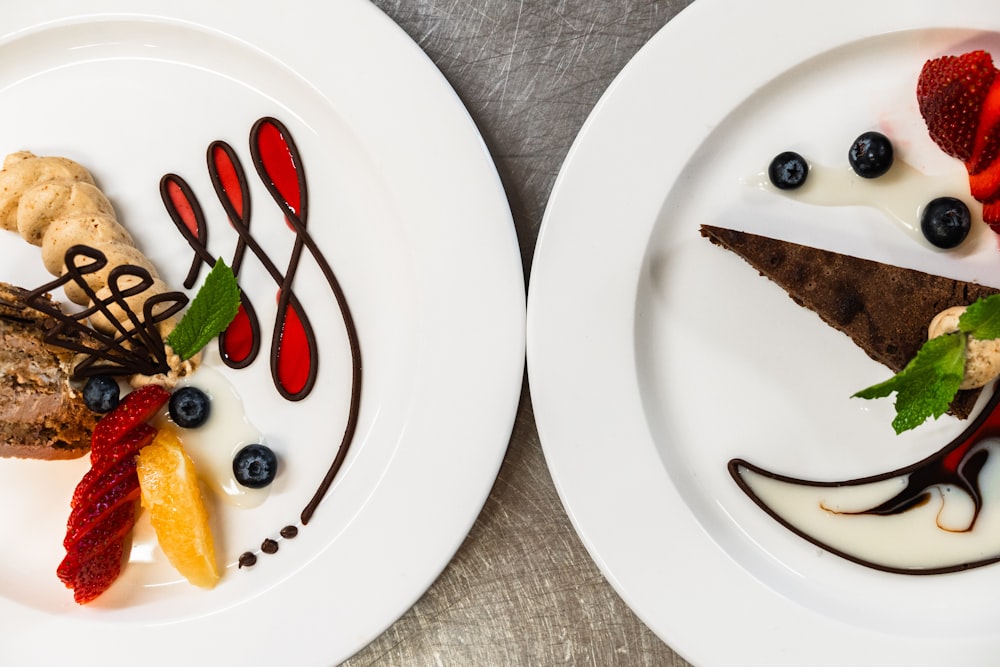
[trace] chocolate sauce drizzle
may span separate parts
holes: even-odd
[[[990,456],[990,451],[980,445],[986,439],[1000,436],[1000,388],[997,388],[979,416],[957,437],[935,453],[906,467],[877,475],[844,481],[828,482],[811,481],[777,474],[740,459],[733,459],[728,466],[731,476],[750,498],[777,521],[801,537],[841,557],[874,569],[904,574],[936,574],[960,571],[1000,562],[1000,554],[986,556],[976,561],[949,566],[918,570],[897,568],[867,561],[827,544],[788,522],[759,498],[740,474],[742,468],[767,477],[791,484],[821,487],[859,486],[894,478],[907,477],[907,483],[901,491],[885,501],[866,509],[853,512],[838,512],[844,514],[887,516],[901,514],[923,505],[931,499],[931,488],[941,485],[953,485],[967,493],[972,500],[974,509],[972,520],[962,532],[972,531],[983,507],[979,477]]]
[[[107,266],[107,257],[98,249],[82,245],[74,245],[65,252],[65,273],[60,277],[24,294],[25,304],[53,319],[57,323],[44,334],[44,341],[85,356],[74,366],[73,379],[81,379],[96,375],[154,375],[170,371],[164,344],[157,325],[182,310],[189,300],[182,292],[169,292],[150,296],[144,300],[141,317],[130,307],[126,299],[141,294],[153,285],[153,278],[146,269],[130,264],[114,266],[106,278],[110,294],[106,299],[99,298],[86,280],[86,276]],[[47,298],[47,293],[72,281],[85,292],[91,302],[90,306],[74,314],[66,313]],[[108,334],[86,325],[86,321],[99,312],[114,328],[116,333]],[[112,314],[112,304],[120,309],[125,316]]]
[[[194,252],[192,263],[184,283],[185,288],[193,288],[203,265],[213,266],[216,259],[208,250],[208,228],[203,211],[189,184],[181,177],[175,174],[167,174],[161,180],[160,187],[161,197],[169,215]],[[261,335],[258,318],[249,297],[240,288],[240,308],[232,324],[219,336],[217,341],[220,355],[226,365],[236,369],[247,367],[255,360],[259,352]],[[230,265],[234,275],[238,278],[246,245],[242,235]],[[249,193],[243,200],[247,205],[245,223],[237,228],[249,233]],[[225,200],[224,205],[229,214],[231,204]],[[232,213],[233,217],[244,218],[242,213]],[[210,171],[215,183],[215,171]],[[241,183],[246,190],[245,178]]]
[[[252,128],[250,145],[254,164],[258,173],[274,200],[285,213],[286,219],[297,235],[287,275],[281,289],[281,299],[290,299],[292,294],[290,279],[293,275],[303,248],[307,248],[326,279],[340,310],[348,340],[352,361],[352,384],[347,425],[335,457],[315,494],[300,514],[302,525],[307,524],[331,485],[344,460],[356,430],[360,405],[362,370],[360,347],[356,327],[344,292],[330,265],[306,229],[307,184],[299,152],[288,129],[277,119],[266,117],[257,121]],[[296,176],[299,196],[298,206],[294,206],[294,194],[287,190],[287,182],[282,183],[282,177],[287,178],[289,166]],[[280,163],[282,146],[287,152],[288,165]],[[279,313],[285,312],[281,305],[287,301],[279,301]],[[281,168],[287,169],[284,174],[279,173]],[[275,347],[272,359],[279,351]]]
[[[272,331],[270,357],[271,374],[277,392],[288,401],[301,401],[312,391],[318,375],[319,355],[317,339],[304,307],[295,294],[293,282],[303,254],[307,252],[322,272],[340,310],[351,354],[352,370],[348,417],[342,438],[333,460],[319,486],[300,514],[301,525],[308,524],[343,464],[356,431],[360,406],[362,370],[360,346],[356,326],[343,290],[332,268],[307,229],[308,188],[301,156],[287,127],[275,118],[265,117],[255,122],[250,133],[250,153],[255,170],[295,236],[294,245],[285,270],[280,269],[250,232],[251,200],[247,178],[236,151],[222,140],[212,142],[207,149],[208,172],[214,189],[229,222],[238,234],[238,241],[231,265],[237,276],[248,249],[277,284],[278,315]],[[208,227],[201,207],[190,186],[178,174],[167,174],[160,180],[161,197],[170,217],[195,254],[185,285],[191,288],[203,263],[212,266],[216,259],[207,249]],[[255,359],[260,348],[261,333],[256,313],[248,296],[241,290],[241,312],[219,340],[222,359],[231,368],[245,368]],[[256,555],[246,551],[240,558],[240,568],[256,563]],[[281,534],[286,540],[295,537],[298,528],[286,525]],[[264,542],[269,546],[263,553],[270,553],[273,540]]]

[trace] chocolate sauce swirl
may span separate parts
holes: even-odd
[[[235,150],[223,140],[210,143],[207,156],[209,176],[229,223],[239,236],[231,266],[237,275],[248,250],[275,281],[278,289],[278,314],[272,332],[270,356],[271,375],[278,393],[288,401],[300,401],[310,393],[318,377],[319,355],[317,339],[304,306],[295,294],[293,282],[303,256],[308,254],[322,272],[340,311],[350,350],[352,367],[348,416],[341,439],[329,468],[300,514],[301,525],[308,524],[325,497],[343,464],[355,435],[359,418],[362,374],[361,350],[356,326],[345,294],[331,266],[307,228],[308,186],[301,155],[287,127],[274,117],[263,117],[254,124],[250,133],[250,153],[255,170],[294,234],[294,245],[283,272],[251,232],[251,197],[246,175]],[[195,253],[186,285],[193,286],[201,266],[214,264],[215,258],[207,249],[208,227],[201,207],[192,189],[180,175],[168,174],[161,179],[161,197],[173,222]],[[226,364],[234,368],[246,367],[255,359],[260,346],[260,328],[250,300],[241,290],[241,313],[220,338],[220,351]],[[240,558],[240,567],[248,567],[256,563],[256,555],[246,551]],[[297,535],[298,527],[286,526],[280,533],[285,540]],[[268,546],[262,553],[272,552],[271,542],[265,541]]]
[[[842,481],[820,482],[780,475],[740,459],[732,459],[728,465],[731,476],[744,492],[762,509],[787,528],[807,540],[843,558],[871,568],[895,573],[925,575],[960,571],[987,565],[1000,561],[1000,553],[983,553],[976,559],[951,565],[918,569],[897,568],[870,561],[839,549],[810,534],[804,528],[794,525],[757,495],[743,476],[744,470],[789,484],[816,487],[843,487],[862,486],[890,479],[906,478],[902,490],[887,499],[867,508],[855,511],[838,510],[836,514],[855,515],[890,516],[904,514],[924,505],[931,500],[934,488],[952,486],[968,495],[972,502],[972,516],[967,526],[954,532],[973,532],[984,507],[981,474],[994,450],[986,446],[984,441],[1000,437],[1000,389],[996,389],[980,415],[957,437],[935,453],[908,466],[876,475]]]
[[[170,370],[164,343],[159,332],[159,324],[181,311],[189,300],[180,292],[155,293],[143,300],[141,314],[135,312],[128,300],[153,288],[154,278],[145,268],[127,264],[113,267],[107,277],[108,297],[101,299],[86,280],[86,276],[107,266],[108,260],[101,250],[81,245],[69,247],[65,254],[66,272],[60,277],[25,294],[25,304],[51,318],[56,324],[46,332],[44,338],[47,343],[84,355],[74,368],[73,379],[80,379],[96,375],[156,375]],[[66,313],[45,297],[48,293],[71,282],[77,285],[88,297],[91,305],[83,310],[73,314]],[[99,313],[114,329],[114,333],[105,333],[87,325],[87,320]]]

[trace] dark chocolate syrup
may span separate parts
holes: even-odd
[[[239,228],[249,231],[251,204],[248,184],[234,149],[224,142],[216,141],[209,145],[207,156],[209,174],[218,197],[230,220],[240,220]],[[260,331],[259,322],[247,295],[241,291],[241,307],[235,319],[220,339],[220,350],[228,365],[235,368],[242,368],[253,362],[259,353],[260,343]],[[233,256],[232,265],[234,273],[238,276],[246,251],[247,246],[244,234],[240,234]]]
[[[303,305],[296,295],[292,284],[302,257],[306,252],[321,270],[336,301],[343,320],[352,359],[351,391],[347,422],[334,458],[315,492],[300,513],[301,525],[307,525],[324,498],[343,464],[356,431],[359,413],[362,370],[360,347],[355,324],[346,297],[332,268],[307,229],[308,188],[301,156],[287,128],[277,119],[265,117],[254,123],[250,135],[250,152],[255,169],[295,236],[293,248],[284,271],[279,268],[250,232],[251,203],[248,182],[236,151],[224,141],[214,141],[207,150],[208,171],[215,191],[230,223],[239,236],[231,265],[237,276],[247,250],[257,259],[277,285],[278,316],[272,332],[270,362],[272,379],[279,394],[289,401],[300,401],[310,393],[317,379],[319,364],[317,339]],[[160,181],[161,198],[173,222],[195,254],[185,287],[192,287],[203,264],[213,266],[216,260],[207,249],[208,229],[201,206],[187,182],[177,174],[167,174]],[[236,318],[219,340],[221,357],[233,369],[248,366],[258,354],[261,336],[259,325],[250,299],[241,290],[241,308]],[[240,556],[240,567],[253,565],[257,558],[250,551]],[[297,535],[298,527],[290,525],[281,530],[282,538],[291,539]],[[277,543],[269,539],[262,544],[263,553],[274,553],[263,546],[272,544],[277,551]]]
[[[268,555],[276,553],[280,549],[279,541],[271,538],[265,538],[262,542],[260,548],[261,552]],[[239,569],[246,567],[251,567],[256,564],[257,556],[253,552],[247,551],[242,554],[239,558]],[[287,525],[280,530],[279,535],[284,540],[294,539],[298,534],[298,528],[294,525]]]
[[[142,267],[126,264],[113,267],[107,275],[108,298],[100,298],[86,280],[86,276],[107,266],[109,260],[101,250],[83,245],[69,247],[64,256],[65,273],[60,277],[24,294],[25,305],[51,317],[57,324],[45,333],[46,342],[83,355],[72,371],[75,380],[101,374],[120,376],[137,374],[156,375],[170,371],[164,343],[159,333],[158,324],[181,311],[188,302],[187,296],[180,292],[169,292],[151,296],[144,300],[141,313],[136,313],[130,306],[127,299],[141,294],[153,286],[154,280],[150,273]],[[87,308],[71,314],[54,305],[45,295],[71,282],[85,292],[90,302]],[[88,319],[99,312],[116,329],[113,334],[106,333],[86,325]],[[117,315],[112,312],[112,305],[121,311]]]

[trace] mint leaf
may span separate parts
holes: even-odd
[[[982,340],[989,340],[1000,338],[1000,294],[995,294],[978,300],[969,306],[959,319],[959,326],[960,330],[971,335],[975,338]]]
[[[954,333],[936,337],[927,341],[904,369],[888,380],[857,392],[854,396],[869,399],[885,397],[896,392],[896,413],[892,426],[897,434],[915,428],[925,422],[928,417],[938,418],[947,411],[963,379],[965,360],[966,337],[965,333]]]
[[[240,291],[233,271],[219,258],[177,326],[168,336],[166,341],[181,358],[186,360],[191,358],[214,338],[224,331],[237,314],[240,303]]]

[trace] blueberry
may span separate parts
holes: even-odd
[[[939,248],[946,249],[954,248],[961,244],[968,235],[971,225],[971,216],[968,206],[962,201],[953,197],[940,197],[933,200],[926,205],[921,216],[921,229],[926,239],[933,245]]]
[[[787,190],[799,188],[805,183],[809,169],[808,164],[800,154],[791,151],[787,151],[779,154],[771,160],[768,170],[768,176],[774,186],[783,190]]]
[[[170,398],[168,406],[170,416],[176,425],[185,428],[195,428],[202,425],[208,418],[210,411],[210,399],[203,391],[192,386],[185,386],[173,392]]]
[[[109,412],[118,406],[120,399],[120,387],[114,378],[104,375],[96,375],[88,378],[83,390],[84,401],[88,408],[97,413],[105,413]]]
[[[849,149],[848,158],[851,166],[857,175],[868,179],[880,177],[891,168],[894,158],[894,152],[892,144],[888,137],[878,132],[870,131],[862,134],[854,140]]]
[[[257,489],[268,486],[274,479],[277,473],[278,461],[273,451],[265,445],[259,444],[253,444],[243,447],[235,456],[233,462],[233,471],[238,483],[248,488]]]

